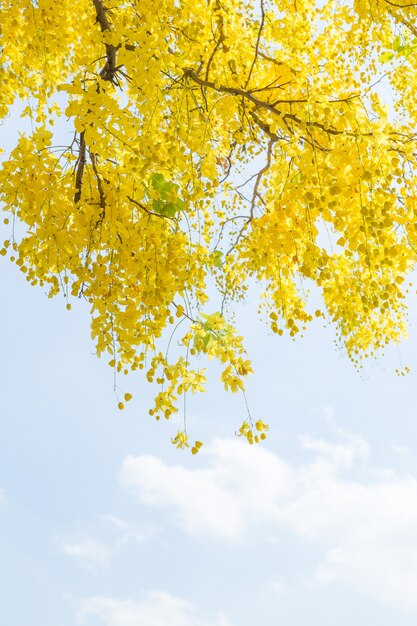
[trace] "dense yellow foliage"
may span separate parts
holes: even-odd
[[[31,121],[32,133],[22,135],[0,170],[0,198],[11,233],[0,252],[15,261],[32,285],[49,285],[51,296],[62,292],[66,298],[83,297],[91,304],[92,334],[99,355],[107,352],[116,374],[142,368],[147,379],[160,387],[151,415],[168,417],[176,410],[179,395],[204,390],[205,376],[195,359],[202,354],[223,364],[222,380],[226,389],[241,391],[251,367],[240,337],[224,313],[226,303],[243,298],[250,282],[256,279],[263,285],[262,308],[274,333],[296,335],[316,314],[332,321],[354,362],[406,334],[403,280],[415,265],[417,246],[417,197],[416,174],[417,6],[404,0],[311,1],[305,0],[141,0],[2,0],[0,18],[0,118],[5,118],[18,98]],[[251,442],[265,437],[266,425],[249,418],[238,431]],[[323,292],[323,311],[309,311],[306,293],[314,283]],[[182,350],[172,361],[166,345],[173,328]],[[198,451],[201,442],[189,444],[186,432],[180,432],[172,443]],[[69,140],[58,146],[53,126],[66,129]],[[216,285],[220,303],[213,305],[207,294],[209,284]],[[22,239],[15,240],[15,219],[28,227]],[[127,392],[119,408],[133,396]]]

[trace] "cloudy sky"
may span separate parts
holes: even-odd
[[[4,259],[0,267],[1,305],[0,488],[0,623],[10,626],[244,626],[301,626],[364,626],[368,624],[414,626],[417,619],[417,401],[416,397],[417,307],[411,302],[411,338],[357,373],[334,342],[334,330],[315,321],[301,341],[274,337],[256,320],[256,303],[250,300],[237,313],[256,372],[247,388],[252,413],[270,424],[271,434],[263,446],[253,447],[232,435],[245,416],[242,398],[223,393],[214,367],[208,394],[189,401],[189,425],[192,435],[206,443],[197,457],[175,450],[170,442],[180,422],[156,423],[147,415],[152,392],[133,377],[128,387],[136,393],[125,412],[117,411],[111,368],[94,356],[89,334],[88,305],[76,299],[68,312],[62,299],[48,300],[42,290],[29,287],[20,271]],[[398,377],[394,371],[403,364],[411,367],[410,376]],[[5,225],[0,226],[0,238],[6,238]]]

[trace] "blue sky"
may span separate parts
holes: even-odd
[[[0,273],[3,302],[0,312],[2,344],[0,414],[0,623],[10,626],[167,626],[266,626],[307,624],[325,626],[416,624],[417,544],[416,305],[411,301],[411,336],[399,349],[392,347],[383,359],[367,363],[359,374],[334,344],[334,330],[315,321],[302,340],[272,337],[256,317],[256,302],[250,298],[238,311],[238,318],[255,371],[247,388],[252,414],[270,423],[271,434],[263,446],[252,447],[232,434],[245,416],[242,398],[223,393],[214,366],[208,393],[189,401],[189,429],[206,443],[197,458],[174,449],[170,442],[180,422],[156,423],[147,415],[152,391],[132,376],[128,386],[135,396],[124,412],[117,411],[111,368],[95,357],[89,334],[88,305],[76,299],[70,312],[61,298],[49,300],[41,289],[30,287],[16,267],[3,258]],[[393,371],[403,364],[411,367],[410,375],[398,378]],[[0,237],[7,237],[6,226],[0,226]]]

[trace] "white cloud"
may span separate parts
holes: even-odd
[[[279,596],[283,594],[285,590],[285,586],[281,578],[273,578],[267,585],[267,590],[271,593]]]
[[[417,481],[412,477],[383,474],[374,484],[360,485],[354,483],[350,486],[339,483],[340,496],[327,513],[334,521],[333,535],[335,544],[327,553],[317,571],[317,580],[325,582],[341,582],[367,593],[371,596],[394,606],[417,610]],[[344,509],[345,526],[337,519],[334,510],[338,505]],[[322,499],[317,492],[317,507],[322,503]],[[322,524],[320,529],[322,534],[326,524]]]
[[[389,451],[401,457],[409,459],[412,456],[410,451],[407,447],[398,445],[393,443],[391,443],[386,446],[386,449],[383,449],[384,452]]]
[[[261,447],[248,447],[235,440],[217,440],[205,450],[206,467],[186,468],[180,465],[171,466],[152,456],[127,457],[120,473],[121,484],[136,495],[143,503],[173,509],[176,521],[185,531],[195,535],[212,534],[227,540],[245,538],[255,523],[265,528],[265,539],[290,533],[295,541],[300,537],[322,550],[322,558],[316,565],[315,581],[320,584],[338,583],[349,586],[390,605],[417,611],[417,478],[372,466],[369,445],[361,438],[333,428],[339,438],[335,443],[306,436],[301,439],[305,452],[312,457],[296,467]]]
[[[126,457],[119,477],[123,487],[134,492],[143,503],[161,506],[172,506],[176,509],[178,523],[187,531],[193,534],[210,533],[233,539],[241,538],[245,532],[248,522],[263,519],[269,519],[275,512],[277,498],[286,494],[290,480],[291,470],[284,462],[274,455],[261,448],[252,448],[251,453],[237,441],[217,440],[212,445],[207,453],[210,464],[209,468],[189,470],[179,465],[169,466],[154,456]],[[268,480],[271,475],[274,479]]]
[[[115,555],[123,551],[126,545],[131,542],[138,544],[145,542],[156,530],[149,527],[139,526],[113,515],[106,515],[101,517],[101,522],[95,526],[89,534],[80,536],[79,532],[74,536],[58,542],[62,552],[69,557],[73,558],[78,566],[93,573],[106,566]],[[98,539],[96,535],[103,535],[106,537],[105,541]]]
[[[331,443],[323,439],[316,439],[308,435],[302,436],[301,441],[305,449],[312,451],[322,458],[327,460],[333,465],[338,468],[350,468],[355,461],[365,461],[369,458],[370,452],[369,445],[363,438],[349,434],[339,430],[338,433],[344,437],[345,441],[342,443]]]
[[[102,516],[102,521],[107,525],[111,526],[117,532],[113,545],[113,552],[115,553],[121,551],[124,546],[130,542],[141,544],[150,539],[154,535],[157,530],[156,527],[145,526],[144,524],[138,525],[113,515]]]
[[[109,626],[232,626],[223,614],[210,618],[201,617],[195,606],[185,599],[159,591],[152,591],[140,599],[123,600],[115,598],[99,596],[88,598],[81,602],[77,615],[77,623],[84,624],[96,623],[96,619],[100,620],[100,625]],[[93,617],[95,622],[90,622]]]
[[[93,572],[104,565],[110,560],[112,553],[108,546],[94,538],[85,538],[78,541],[63,541],[60,546],[63,553],[70,557],[74,558],[77,564],[84,569]]]

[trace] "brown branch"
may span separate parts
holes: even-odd
[[[228,223],[238,219],[242,219],[247,221],[251,221],[252,218],[249,216],[244,215],[244,216],[239,215],[237,216],[231,217],[223,221],[220,228],[216,243],[214,247],[214,250],[216,250],[220,244],[223,233],[225,227]]]
[[[221,44],[224,42],[225,38],[223,28],[223,21],[221,15],[219,18],[219,25],[220,35],[210,56],[207,63],[205,75],[206,80],[208,79],[209,75],[210,68],[216,54]]]
[[[395,3],[390,1],[391,0],[385,0],[386,3],[396,8],[403,8],[416,7],[417,5],[417,3],[403,4],[405,5]]]
[[[276,84],[280,79],[282,77],[278,76],[280,77],[276,78],[270,83],[263,87],[256,88],[250,89],[250,93],[254,93],[262,91],[274,90],[279,89],[283,89],[285,85],[281,84],[280,83],[277,87]],[[289,83],[284,83],[287,84]]]
[[[274,139],[276,141],[285,139],[276,134],[276,133],[272,132],[269,125],[258,117],[254,110],[249,112],[256,123],[270,139]]]
[[[99,194],[100,202],[100,206],[102,210],[101,217],[100,215],[100,220],[104,219],[106,210],[106,200],[102,183],[102,180],[97,168],[97,158],[95,153],[89,151],[90,156],[93,170],[97,181],[97,186]]]
[[[76,167],[76,178],[75,182],[76,192],[74,196],[74,200],[75,204],[79,203],[81,196],[83,175],[86,163],[86,152],[87,148],[85,140],[85,131],[80,132],[80,141],[79,154]],[[116,72],[123,66],[116,66],[116,56],[117,50],[120,46],[116,47],[110,44],[105,44],[106,54],[106,60],[105,64],[100,72],[100,76],[102,80],[108,81],[114,84]],[[107,16],[107,10],[104,5],[102,0],[92,0],[96,11],[96,20],[99,24],[102,32],[111,31],[111,25]],[[105,197],[101,179],[96,166],[96,155],[90,151],[89,152],[97,183],[100,199],[100,205],[102,209],[104,218],[105,208]],[[97,92],[101,88],[97,84]]]
[[[207,63],[205,76],[207,81],[209,75],[210,67],[215,55],[221,44],[223,40],[221,36],[220,36],[216,43]]]
[[[229,256],[235,249],[243,235],[248,225],[252,221],[252,217],[249,217],[245,223],[243,225],[239,231],[235,241],[226,253],[225,257]]]
[[[176,218],[174,217],[163,215],[160,214],[150,210],[147,207],[131,197],[131,196],[128,195],[126,196],[129,201],[137,206],[148,214],[151,215],[155,216],[161,219],[165,219],[172,220],[176,221]]]
[[[280,136],[272,132],[269,125],[258,117],[254,111],[250,111],[251,115],[254,120],[259,127],[272,139],[276,141],[290,141],[285,137]],[[303,139],[308,143],[314,148],[317,148],[324,152],[328,152],[329,150],[320,145],[317,139],[311,140],[304,136]],[[285,122],[288,130],[290,134],[294,134],[292,130],[286,122]],[[311,131],[307,130],[308,133],[312,139]]]
[[[276,140],[271,137],[268,143],[267,154],[267,161],[264,167],[257,174],[252,196],[251,206],[250,213],[251,218],[254,218],[254,213],[256,198],[259,194],[258,190],[263,176],[269,169],[271,165],[273,147]]]
[[[244,87],[247,88],[251,78],[258,56],[260,40],[265,23],[265,16],[264,1],[260,0],[261,15],[261,19],[258,31],[257,38],[255,46],[255,52],[253,61]]]
[[[74,203],[77,204],[80,200],[81,196],[82,182],[84,170],[86,162],[86,150],[85,135],[85,131],[81,131],[80,136],[79,155],[77,160],[76,171],[76,177],[75,182],[76,192],[74,196]]]
[[[258,50],[258,56],[278,66],[286,65],[284,63],[274,58],[269,56],[261,51]]]
[[[249,91],[236,87],[230,87],[218,85],[211,81],[205,80],[195,73],[194,69],[188,68],[183,69],[185,76],[190,78],[195,82],[202,87],[207,87],[219,92],[240,96],[247,99],[260,108],[265,108],[276,114],[281,114],[272,104],[258,99]]]
[[[404,17],[398,14],[395,10],[392,9],[388,11],[389,13],[393,18],[411,31],[416,38],[417,36],[417,28],[408,20]],[[397,5],[392,5],[395,6]]]
[[[114,82],[114,78],[117,70],[116,59],[117,47],[110,44],[105,44],[106,52],[106,62],[100,73],[101,78],[106,81]],[[102,0],[92,0],[96,11],[96,21],[99,23],[102,34],[106,31],[111,31],[111,25],[107,17],[107,10],[104,5]]]
[[[267,110],[281,118],[288,127],[287,120],[294,122],[299,125],[303,123],[302,120],[295,115],[290,113],[284,113],[275,107],[276,104],[261,100],[253,95],[253,93],[241,88],[218,85],[211,81],[205,80],[198,76],[194,70],[190,68],[183,69],[185,77],[190,78],[201,87],[207,87],[221,93],[227,93],[231,95],[240,96],[244,99],[248,100],[253,103],[256,107]],[[357,134],[338,130],[333,127],[328,127],[319,122],[305,121],[305,125],[317,128],[330,135],[346,135],[357,136]],[[360,136],[368,136],[372,133],[365,133]],[[289,100],[288,102],[290,105],[293,101]]]
[[[254,217],[256,198],[258,197],[262,200],[259,194],[259,187],[263,176],[271,168],[273,147],[276,142],[276,138],[270,138],[268,143],[266,164],[257,173],[252,195],[250,211],[250,216],[244,219],[247,220],[242,226],[237,235],[236,239],[230,248],[226,253],[226,257],[231,254],[238,244],[244,233],[244,232]]]

